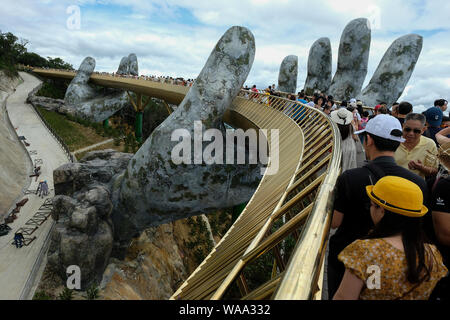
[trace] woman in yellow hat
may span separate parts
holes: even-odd
[[[434,245],[425,243],[422,227],[422,217],[429,211],[423,204],[423,195],[421,189],[414,183],[404,178],[393,176],[385,176],[374,185],[367,186],[366,191],[371,201],[370,213],[374,224],[374,228],[365,239],[357,240],[345,248],[339,255],[339,260],[343,262],[346,268],[342,281],[333,299],[338,300],[342,299],[351,300],[361,299],[366,300],[424,300],[428,299],[437,282],[449,272],[442,262],[442,256]]]

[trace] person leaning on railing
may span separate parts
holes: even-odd
[[[428,299],[437,283],[442,278],[447,275],[448,270],[443,263],[441,254],[434,245],[425,243],[425,238],[422,228],[422,217],[429,211],[423,204],[423,195],[419,186],[404,178],[393,176],[385,176],[374,185],[366,186],[366,192],[371,201],[370,213],[374,226],[369,235],[361,240],[357,240],[345,248],[339,255],[339,260],[345,264],[345,273],[340,285],[333,299],[338,300],[424,300]]]

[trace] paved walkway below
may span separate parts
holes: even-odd
[[[36,238],[30,245],[19,248],[11,245],[16,231],[21,228],[37,213],[46,200],[54,196],[53,185],[53,170],[65,163],[69,162],[67,156],[56,140],[50,133],[37,115],[32,106],[26,103],[28,93],[39,84],[40,80],[29,74],[21,72],[20,75],[25,81],[17,87],[15,92],[9,96],[6,105],[11,121],[19,136],[24,136],[30,145],[27,149],[34,163],[41,167],[41,174],[37,181],[34,177],[28,190],[36,190],[40,180],[46,180],[49,186],[50,195],[45,198],[41,198],[34,194],[25,195],[29,200],[21,209],[15,221],[9,225],[12,229],[8,235],[0,237],[0,299],[14,299],[27,298],[24,294],[28,292],[33,284],[30,276],[35,275],[34,270],[40,269],[37,262],[43,254],[42,248],[52,226],[52,220],[50,216],[31,236]]]
[[[114,139],[108,139],[92,145],[86,147],[81,149],[79,149],[71,153],[74,155],[78,153],[79,153],[93,149],[97,147],[114,141]]]

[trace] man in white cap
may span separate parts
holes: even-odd
[[[374,184],[382,177],[388,175],[401,177],[416,183],[422,190],[424,194],[424,204],[427,200],[428,193],[426,183],[422,178],[408,170],[396,164],[394,158],[395,151],[404,140],[402,136],[402,128],[398,120],[390,115],[380,114],[369,121],[364,129],[354,133],[364,135],[364,141],[363,146],[369,162],[362,167],[348,170],[342,173],[336,182],[333,218],[331,228],[337,228],[335,233],[330,239],[328,261],[328,295],[330,299],[334,296],[341,282],[345,269],[344,265],[337,259],[338,254],[350,243],[365,236],[373,226],[370,214],[370,200],[365,192],[365,186]]]

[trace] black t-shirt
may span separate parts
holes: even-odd
[[[348,245],[356,240],[366,236],[373,226],[370,214],[370,198],[367,196],[365,186],[372,185],[382,176],[377,177],[367,168],[363,167],[348,170],[344,172],[338,177],[335,189],[334,209],[344,214],[342,222],[336,232],[330,239],[330,247],[329,258],[337,260],[337,255]],[[375,159],[371,162],[384,171],[384,175],[398,176],[409,180],[415,183],[421,188],[424,195],[424,203],[427,203],[428,195],[427,185],[424,179],[410,171],[397,165],[393,157],[382,156]]]
[[[450,214],[450,178],[441,178],[436,184],[432,192],[432,195],[430,201],[430,210],[437,212],[442,212]],[[450,247],[442,245],[437,242],[438,249],[439,249],[443,257],[446,266],[450,266]]]

